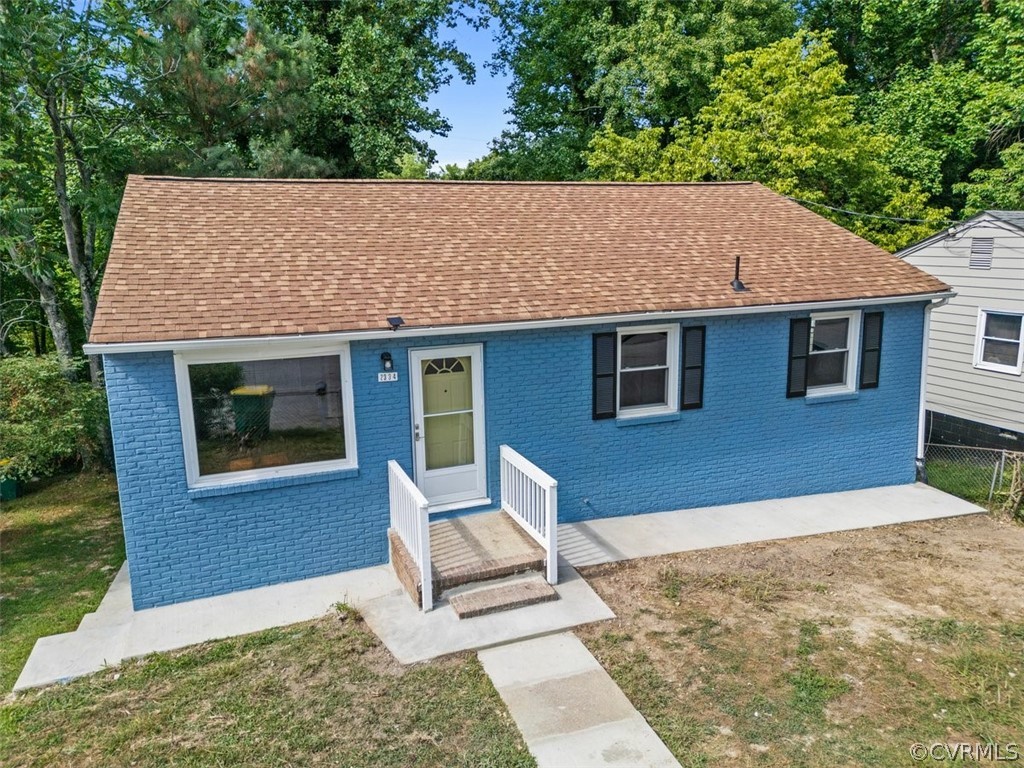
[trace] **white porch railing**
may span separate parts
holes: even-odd
[[[557,481],[507,445],[500,445],[500,489],[502,509],[546,550],[546,577],[549,584],[558,584],[557,543]]]
[[[422,610],[426,612],[432,609],[433,604],[428,507],[428,500],[395,460],[389,460],[388,465],[390,512],[390,525],[397,533],[415,562],[419,570],[421,588]]]

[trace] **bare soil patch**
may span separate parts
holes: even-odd
[[[983,515],[671,555],[583,569],[583,574],[619,618],[583,629],[580,635],[684,765],[913,765],[912,743],[1019,743],[1024,754],[1024,527]]]

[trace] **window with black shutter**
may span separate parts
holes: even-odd
[[[861,389],[877,388],[879,383],[881,346],[882,342],[883,312],[870,312],[864,314],[861,339],[861,362],[859,385]]]
[[[616,388],[617,370],[617,349],[618,341],[617,334],[613,332],[593,334],[593,419],[615,418],[617,398]]]
[[[705,341],[705,326],[684,328],[683,335],[683,361],[681,409],[686,410],[702,408],[703,402]]]
[[[803,397],[807,390],[807,363],[809,355],[811,318],[795,318],[790,321],[789,359],[787,383],[787,398]]]

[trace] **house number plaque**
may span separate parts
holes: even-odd
[[[378,382],[398,382],[398,371],[391,371],[389,372],[378,372]]]

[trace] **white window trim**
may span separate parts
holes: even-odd
[[[988,314],[992,314],[1024,317],[1024,313],[1007,310],[984,308],[979,308],[977,322],[973,365],[976,369],[1019,375],[1024,369],[1024,319],[1022,325],[1021,337],[1018,341],[1018,358],[1015,366],[1010,366],[983,361],[985,323]]]
[[[175,352],[174,357],[175,375],[184,454],[187,484],[190,489],[232,485],[281,477],[292,477],[337,470],[358,468],[350,351],[348,342],[340,344],[301,344],[289,349],[276,348],[257,350],[245,347],[228,348],[198,352]],[[337,356],[340,368],[343,424],[346,459],[315,462],[223,473],[205,476],[200,475],[188,366],[192,364],[241,362],[253,360],[291,359],[317,356]]]
[[[844,384],[832,385],[807,386],[806,397],[813,397],[852,393],[856,392],[858,385],[857,376],[859,369],[860,341],[861,334],[862,314],[861,309],[841,312],[813,313],[810,316],[812,324],[811,340],[813,337],[813,324],[817,321],[835,319],[848,319],[847,354],[847,367]],[[811,357],[815,354],[812,350],[808,348],[808,376]]]
[[[679,324],[665,324],[648,326],[627,326],[617,328],[616,351],[616,410],[617,418],[626,419],[677,412],[679,405],[679,357],[680,351]],[[667,382],[666,405],[621,407],[621,386],[622,362],[621,345],[623,336],[644,333],[667,333],[666,363],[667,367]],[[662,368],[657,366],[647,369]],[[646,370],[642,368],[630,370]]]

